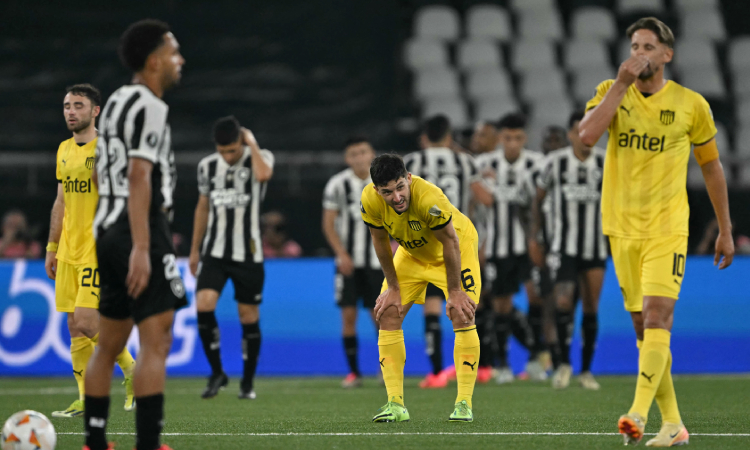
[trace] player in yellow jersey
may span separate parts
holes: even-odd
[[[605,81],[598,86],[594,98],[586,105],[587,113],[579,127],[582,142],[592,147],[607,129],[609,138],[604,168],[601,206],[604,235],[609,236],[613,260],[627,311],[631,313],[640,351],[635,399],[629,412],[619,419],[618,426],[627,444],[637,444],[642,438],[650,406],[655,398],[662,415],[662,426],[657,436],[647,442],[647,446],[669,447],[688,443],[689,435],[680,417],[671,376],[672,359],[670,341],[674,309],[685,271],[689,212],[686,188],[687,167],[691,148],[702,170],[708,192],[718,220],[720,231],[715,244],[715,262],[722,270],[730,265],[734,254],[726,183],[715,140],[716,130],[709,105],[701,95],[664,78],[664,65],[672,60],[674,37],[671,30],[656,18],[642,18],[628,28],[627,34],[631,41],[631,57],[620,66],[616,80]]]
[[[452,322],[455,334],[454,357],[458,387],[458,395],[449,421],[473,421],[472,398],[479,359],[479,341],[474,320],[475,312],[481,292],[481,280],[478,256],[478,236],[473,224],[454,206],[437,186],[407,172],[401,157],[394,154],[385,154],[374,159],[370,168],[372,182],[364,188],[361,197],[361,217],[370,228],[374,248],[385,275],[385,280],[374,310],[379,326],[379,360],[387,391],[388,401],[373,418],[373,422],[396,422],[407,421],[411,418],[404,405],[403,390],[403,374],[405,362],[405,349],[402,325],[405,316],[414,303],[424,304],[427,285],[430,283],[442,290],[447,300],[446,313]],[[389,233],[400,245],[394,257],[390,246]]]
[[[67,323],[71,338],[71,356],[74,375],[78,384],[79,396],[66,410],[53,412],[52,417],[83,417],[84,379],[87,365],[98,339],[99,325],[99,276],[93,229],[93,222],[98,200],[98,191],[92,178],[97,140],[95,120],[100,111],[101,96],[98,90],[90,84],[80,84],[68,87],[64,102],[64,115],[69,130],[73,132],[73,137],[61,143],[57,153],[57,171],[58,185],[57,196],[51,213],[50,232],[45,264],[48,276],[56,282],[56,310],[67,313]],[[118,362],[125,375],[126,397],[125,410],[130,411],[134,408],[132,377],[135,361],[126,349],[118,356]]]

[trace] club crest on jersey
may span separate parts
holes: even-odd
[[[95,159],[94,157],[87,157],[85,163],[85,167],[90,170],[93,169],[94,165]]]
[[[420,222],[418,221],[408,221],[408,223],[411,229],[415,231],[420,231],[422,228],[422,226]]]
[[[665,125],[669,125],[673,123],[675,118],[675,111],[667,110],[661,110],[660,119],[661,122]]]
[[[442,217],[442,212],[440,208],[436,205],[433,205],[428,211],[429,214],[435,217],[443,218]]]
[[[236,175],[239,180],[243,182],[247,181],[250,177],[250,169],[246,167],[240,168],[242,169],[237,170]]]
[[[158,142],[158,135],[154,132],[150,132],[152,133],[149,133],[146,139],[147,142],[150,147],[156,147]]]

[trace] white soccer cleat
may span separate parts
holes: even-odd
[[[593,375],[589,370],[580,374],[578,379],[580,384],[584,389],[591,390],[600,390],[600,385],[595,379]]]
[[[505,384],[512,383],[514,380],[513,371],[508,367],[505,367],[498,369],[495,378],[495,382],[498,384]]]
[[[552,387],[556,389],[564,389],[568,387],[570,383],[570,379],[572,374],[572,369],[571,365],[567,364],[561,364],[558,368],[554,373],[552,379]]]
[[[548,378],[547,372],[545,371],[542,363],[538,360],[539,359],[527,362],[525,369],[528,375],[529,380],[538,382],[542,381],[546,381]]]
[[[658,434],[653,438],[646,442],[646,446],[657,447],[668,447],[686,445],[689,443],[689,434],[683,423],[677,424],[664,422]]]

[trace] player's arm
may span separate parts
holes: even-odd
[[[351,276],[354,269],[353,263],[351,257],[342,243],[338,234],[335,228],[335,221],[339,214],[339,210],[323,208],[322,230],[325,237],[336,257],[336,264],[339,272],[346,276]]]
[[[491,206],[494,202],[494,198],[493,194],[490,189],[483,180],[477,180],[470,184],[471,188],[474,198],[481,203],[486,206]]]
[[[732,233],[732,227],[728,202],[727,185],[723,167],[719,159],[718,149],[714,138],[708,142],[694,147],[694,153],[700,165],[708,193],[715,212],[719,228],[719,233],[715,243],[715,265],[719,263],[719,269],[723,269],[731,265],[735,251]]]
[[[529,249],[529,255],[533,263],[538,267],[544,267],[544,250],[542,245],[540,245],[539,238],[542,228],[542,219],[541,206],[546,196],[546,190],[538,186],[536,190],[536,195],[532,197],[530,212],[530,218],[531,222],[530,227],[530,233],[527,240]]]
[[[200,258],[200,247],[205,235],[207,227],[209,210],[209,200],[207,195],[200,194],[194,213],[194,219],[193,232],[190,255],[189,258],[189,267],[191,272],[194,276],[196,275]]]
[[[452,319],[450,311],[454,310],[457,312],[464,323],[468,324],[472,323],[474,316],[474,312],[477,305],[468,296],[462,288],[461,281],[461,257],[459,240],[454,228],[452,222],[448,222],[446,225],[438,229],[433,229],[434,236],[443,244],[443,257],[445,265],[448,289],[449,293],[446,306],[446,313],[448,317]]]
[[[256,180],[260,182],[266,182],[271,179],[273,172],[272,164],[265,160],[256,139],[251,131],[243,127],[241,130],[243,135],[243,142],[251,148],[251,158],[253,174]]]
[[[392,306],[397,308],[399,317],[403,316],[403,309],[401,303],[400,287],[393,260],[393,256],[388,233],[382,228],[377,228],[370,226],[370,231],[372,239],[373,247],[381,265],[388,287],[378,298],[374,310],[376,320],[379,321],[385,310]]]
[[[62,183],[58,183],[57,195],[52,208],[50,222],[50,229],[45,260],[45,267],[48,277],[53,280],[56,278],[57,262],[56,255],[58,246],[62,231],[65,204],[64,199],[63,187]]]
[[[129,296],[136,299],[146,289],[151,272],[151,267],[149,254],[150,250],[149,214],[151,198],[151,174],[154,166],[151,161],[141,158],[130,158],[128,169],[129,195],[128,206],[128,216],[132,241],[132,248],[129,261],[129,269],[126,281]]]

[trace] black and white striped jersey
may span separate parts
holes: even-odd
[[[127,204],[129,196],[128,168],[129,158],[140,158],[152,162],[150,216],[164,213],[171,220],[173,201],[173,193],[176,181],[176,171],[171,143],[170,127],[167,122],[168,107],[164,101],[154,95],[148,87],[136,84],[123,86],[114,92],[108,99],[100,117],[96,167],[97,171],[99,199],[97,210],[94,220],[94,233],[99,236],[116,222],[127,222]]]
[[[324,191],[323,204],[324,209],[337,211],[338,215],[336,219],[336,231],[342,243],[351,257],[355,268],[381,269],[381,266],[373,247],[372,240],[368,226],[361,220],[360,205],[361,194],[364,188],[372,182],[369,176],[365,179],[360,179],[350,168],[340,172],[332,177],[327,183]]]
[[[263,263],[263,253],[260,228],[260,205],[265,195],[267,182],[258,182],[253,173],[250,147],[244,147],[242,157],[231,167],[218,152],[202,159],[198,166],[198,189],[200,194],[209,197],[209,213],[206,233],[201,249],[200,255],[240,262],[251,261],[257,263]],[[273,154],[267,150],[260,150],[261,156],[266,163],[272,167],[274,163]]]
[[[424,150],[408,154],[404,158],[405,165],[408,172],[421,177],[439,187],[448,198],[451,203],[464,214],[468,214],[470,201],[472,197],[471,184],[479,179],[476,163],[470,155],[463,153],[458,153],[448,148],[429,148]]]
[[[527,240],[521,222],[521,215],[531,204],[532,195],[535,195],[534,173],[543,156],[539,153],[524,149],[513,163],[508,162],[501,148],[493,152],[482,155],[478,160],[480,170],[491,174],[490,178],[485,178],[493,191],[494,203],[489,209],[486,219],[486,228],[487,238],[485,244],[485,253],[488,258],[506,258],[511,256],[524,255],[527,251]]]
[[[571,146],[551,152],[544,160],[542,173],[538,179],[539,187],[546,191],[546,196],[551,199],[552,209],[552,232],[550,236],[550,253],[577,257],[587,260],[605,260],[608,252],[604,235],[602,231],[601,204],[602,176],[606,150],[594,147],[590,156],[583,162],[575,156]]]

